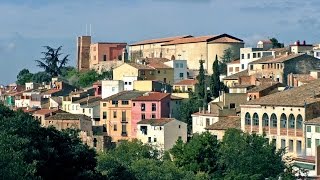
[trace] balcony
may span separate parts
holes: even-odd
[[[121,132],[121,136],[125,137],[129,136],[127,134],[127,132]]]

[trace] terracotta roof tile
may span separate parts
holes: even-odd
[[[320,117],[319,117],[305,121],[305,124],[315,125],[319,125],[320,123]]]
[[[206,36],[192,37],[180,39],[177,39],[163,44],[162,46],[169,45],[181,44],[192,43],[205,42],[217,36],[218,35],[208,35]]]
[[[123,91],[108,97],[104,99],[101,100],[104,101],[108,101],[112,100],[116,101],[123,100],[131,100],[143,95],[143,94],[147,92],[143,91],[138,91],[132,90],[134,91]]]
[[[157,43],[168,42],[173,40],[189,37],[193,37],[190,35],[181,35],[183,36],[168,37],[164,38],[152,39],[142,41],[131,44],[130,46],[138,45],[149,44]]]
[[[243,70],[245,71],[241,71],[237,73],[231,75],[224,78],[222,79],[227,80],[236,80],[240,77],[244,76],[248,76],[248,70]]]
[[[137,124],[150,124],[152,126],[162,126],[174,120],[177,120],[173,118],[162,118],[160,119],[145,119],[138,122]]]
[[[155,69],[151,67],[143,64],[133,63],[126,63],[129,65],[137,69],[141,69],[148,70]]]
[[[134,99],[132,100],[135,101],[159,101],[166,97],[170,96],[170,94],[168,93],[152,92],[148,92],[146,93],[141,96],[137,97]]]
[[[78,114],[64,113],[58,113],[52,116],[50,116],[44,120],[80,120],[80,118],[84,118],[86,120],[91,121],[91,118],[87,116],[82,114]]]
[[[240,59],[236,59],[236,60],[231,61],[229,64],[240,64]]]
[[[301,56],[303,56],[306,54],[291,54],[287,55],[280,55],[275,57],[275,58],[272,56],[268,56],[262,57],[262,58],[255,61],[248,63],[251,64],[259,64],[263,63],[261,64],[270,63],[278,63],[287,61]]]
[[[205,129],[210,130],[226,130],[230,128],[234,128],[239,129],[241,128],[241,120],[239,116],[229,116],[227,117],[221,117],[218,119],[220,120],[215,123],[206,127]]]
[[[249,90],[248,89],[248,93],[257,92],[263,91],[263,90],[274,87],[275,88],[282,87],[286,87],[286,85],[278,82],[275,82],[271,83],[265,83],[261,85],[255,87]]]
[[[286,106],[299,107],[303,107],[306,105],[316,102],[320,102],[320,79],[317,79],[307,84],[287,90],[273,94],[265,96],[264,96],[258,99],[252,100],[246,103],[246,105],[251,105],[272,106]]]
[[[99,101],[103,98],[100,97],[90,96],[89,97],[85,97],[76,101],[72,102],[73,103],[79,103],[81,105],[94,102]]]
[[[241,43],[243,42],[236,39],[228,37],[220,37],[222,38],[215,39],[209,42],[212,43]]]
[[[174,84],[175,85],[193,85],[197,84],[198,81],[195,79],[187,79],[180,81]]]
[[[34,112],[33,113],[33,114],[46,115],[53,113],[59,110],[60,109],[41,109],[39,110],[38,110]]]

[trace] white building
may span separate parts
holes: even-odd
[[[137,80],[137,76],[125,76],[123,77],[124,85],[124,90],[129,91],[134,89],[133,82]]]
[[[29,83],[25,83],[25,90],[29,90],[38,88],[39,86],[39,84],[32,82],[27,82]]]
[[[100,101],[96,101],[91,103],[81,105],[80,108],[81,113],[79,114],[83,114],[91,118],[92,122],[92,125],[95,126],[99,125],[100,117]]]
[[[183,142],[187,142],[187,124],[183,122],[177,120],[173,118],[164,118],[160,119],[146,119],[141,121],[136,124],[138,124],[137,129],[137,139],[141,140],[144,143],[148,143],[155,146],[160,150],[168,150],[172,148],[175,144],[179,137],[180,138],[181,138]]]
[[[167,62],[164,62],[164,64],[174,69],[174,83],[178,82],[184,79],[186,79],[188,78],[187,75],[188,70],[187,65],[187,60],[171,60]]]
[[[240,64],[241,68],[240,71],[242,71],[248,69],[248,64],[251,62],[259,59],[266,56],[270,56],[274,54],[274,52],[272,51],[266,51],[261,48],[254,48],[248,47],[250,48],[241,48],[240,51]]]
[[[227,64],[227,76],[229,76],[233,74],[235,74],[239,72],[240,72],[241,68],[240,60],[238,59],[236,60],[231,62]]]
[[[320,59],[320,48],[317,48],[313,50],[314,52],[314,57]]]
[[[274,47],[273,46],[273,45],[271,41],[269,40],[260,40],[259,42],[258,40],[257,47],[258,48],[262,48],[264,50],[268,50]]]
[[[192,133],[198,133],[200,134],[206,131],[206,127],[215,123],[219,121],[219,115],[215,113],[212,113],[204,111],[200,111],[191,115],[192,117]]]
[[[124,91],[124,82],[121,80],[103,80],[102,83],[102,99],[106,98],[110,96],[118,93]]]

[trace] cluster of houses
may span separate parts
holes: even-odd
[[[59,129],[76,128],[81,130],[80,136],[84,143],[99,150],[103,151],[113,144],[125,140],[138,139],[145,143],[153,144],[161,150],[169,150],[180,137],[185,143],[188,137],[187,130],[187,124],[179,120],[179,109],[183,101],[189,99],[189,93],[195,91],[200,59],[204,64],[204,69],[208,75],[212,74],[212,65],[216,56],[221,57],[228,50],[232,52],[232,61],[227,64],[227,74],[220,76],[221,80],[228,88],[228,92],[221,91],[219,97],[214,97],[207,107],[202,107],[196,112],[192,114],[192,133],[201,133],[207,131],[214,135],[217,139],[222,139],[226,130],[230,128],[242,129],[244,132],[262,134],[271,142],[275,143],[277,148],[286,148],[287,154],[293,158],[295,166],[309,170],[309,176],[316,176],[320,174],[318,167],[318,153],[317,148],[320,143],[320,49],[318,45],[313,45],[298,41],[286,47],[280,48],[274,48],[271,40],[262,40],[257,43],[257,47],[244,47],[244,42],[240,39],[227,34],[195,37],[190,35],[146,40],[128,45],[124,43],[113,43],[105,42],[91,43],[91,36],[82,36],[78,38],[78,50],[77,64],[79,72],[94,69],[100,72],[106,70],[113,70],[113,80],[104,80],[93,83],[91,87],[79,89],[58,78],[53,78],[52,82],[43,84],[27,83],[23,86],[12,84],[1,88],[1,101],[13,109],[21,109],[31,114],[44,126],[53,126]]]

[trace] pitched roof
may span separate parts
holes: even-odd
[[[80,120],[80,118],[84,118],[84,120],[87,120],[91,121],[91,118],[85,115],[81,114],[73,114],[69,113],[65,112],[67,113],[56,113],[55,115],[51,116],[50,116],[44,120]]]
[[[315,118],[305,121],[305,124],[315,125],[319,125],[320,123],[320,117],[316,117],[318,118]]]
[[[50,89],[48,90],[43,92],[40,94],[45,95],[52,94],[63,90],[61,89]]]
[[[237,60],[234,60],[227,64],[240,64],[240,59],[235,59]]]
[[[243,70],[245,71],[241,71],[237,73],[231,75],[224,78],[222,79],[227,80],[234,80],[235,79],[236,80],[240,77],[244,76],[248,76],[248,70]]]
[[[147,66],[157,69],[173,69],[171,67],[161,62],[152,61],[148,63]]]
[[[275,82],[271,83],[265,83],[261,85],[255,87],[247,91],[250,93],[255,92],[259,92],[272,87],[276,88],[279,87],[285,87],[285,84],[283,84],[278,82]]]
[[[255,61],[250,62],[249,64],[258,64],[275,63],[279,63],[284,62],[290,60],[291,60],[300,56],[304,56],[306,54],[290,54],[288,55],[280,55],[275,57],[273,56],[265,56],[260,59],[259,59]]]
[[[184,98],[172,95],[171,96],[171,100],[183,100]]]
[[[209,35],[205,36],[191,37],[188,38],[178,39],[177,39],[163,44],[162,46],[170,45],[181,44],[191,43],[206,42],[211,39],[217,36],[215,35]]]
[[[207,130],[226,130],[230,128],[234,128],[239,129],[241,128],[241,120],[239,116],[230,116],[226,117],[220,117],[218,122],[215,123],[210,125],[205,128]]]
[[[161,63],[167,62],[172,60],[165,58],[159,58],[153,57],[155,58],[144,58],[141,60],[145,60],[147,63],[155,61],[156,62],[163,62]]]
[[[133,63],[125,63],[123,64],[127,64],[137,69],[145,69],[143,70],[155,69],[151,67],[143,64]]]
[[[268,39],[266,40],[260,40],[261,42],[269,44],[272,44],[272,41]]]
[[[132,100],[135,101],[159,101],[166,97],[170,96],[170,94],[168,93],[152,92],[148,92],[144,94],[142,95],[144,96],[139,96]]]
[[[163,118],[159,119],[145,119],[138,122],[137,124],[150,124],[152,126],[162,126],[174,120],[177,120],[174,118]]]
[[[175,85],[193,85],[197,84],[198,81],[195,79],[184,79],[186,80],[182,80],[174,84]]]
[[[189,37],[193,37],[190,35],[181,35],[183,36],[168,37],[164,38],[152,39],[140,41],[132,44],[129,45],[131,46],[137,45],[150,44],[157,43],[168,42],[173,40]]]
[[[50,99],[51,99],[58,103],[58,104],[62,104],[62,98],[60,97],[50,97]]]
[[[100,106],[100,100],[98,101],[91,102],[87,104],[84,104],[80,107],[85,108],[92,108],[98,106]]]
[[[294,76],[298,81],[303,82],[308,82],[316,79],[314,78],[309,74],[293,74],[293,78]]]
[[[33,114],[46,115],[59,111],[59,109],[42,109],[38,110],[34,112],[33,113]]]
[[[72,102],[73,103],[79,103],[81,105],[94,102],[99,101],[103,98],[100,97],[90,96],[89,97],[85,97],[76,101]]]
[[[147,92],[143,91],[138,91],[132,90],[134,91],[123,91],[116,94],[108,97],[104,99],[101,100],[104,101],[108,101],[112,100],[116,101],[123,100],[131,100],[143,95],[143,94]]]
[[[247,102],[246,105],[252,105],[273,106],[285,106],[300,107],[304,107],[305,105],[320,101],[320,79],[317,79],[308,84],[307,84],[287,90],[273,94],[261,97],[261,98],[253,100]]]

